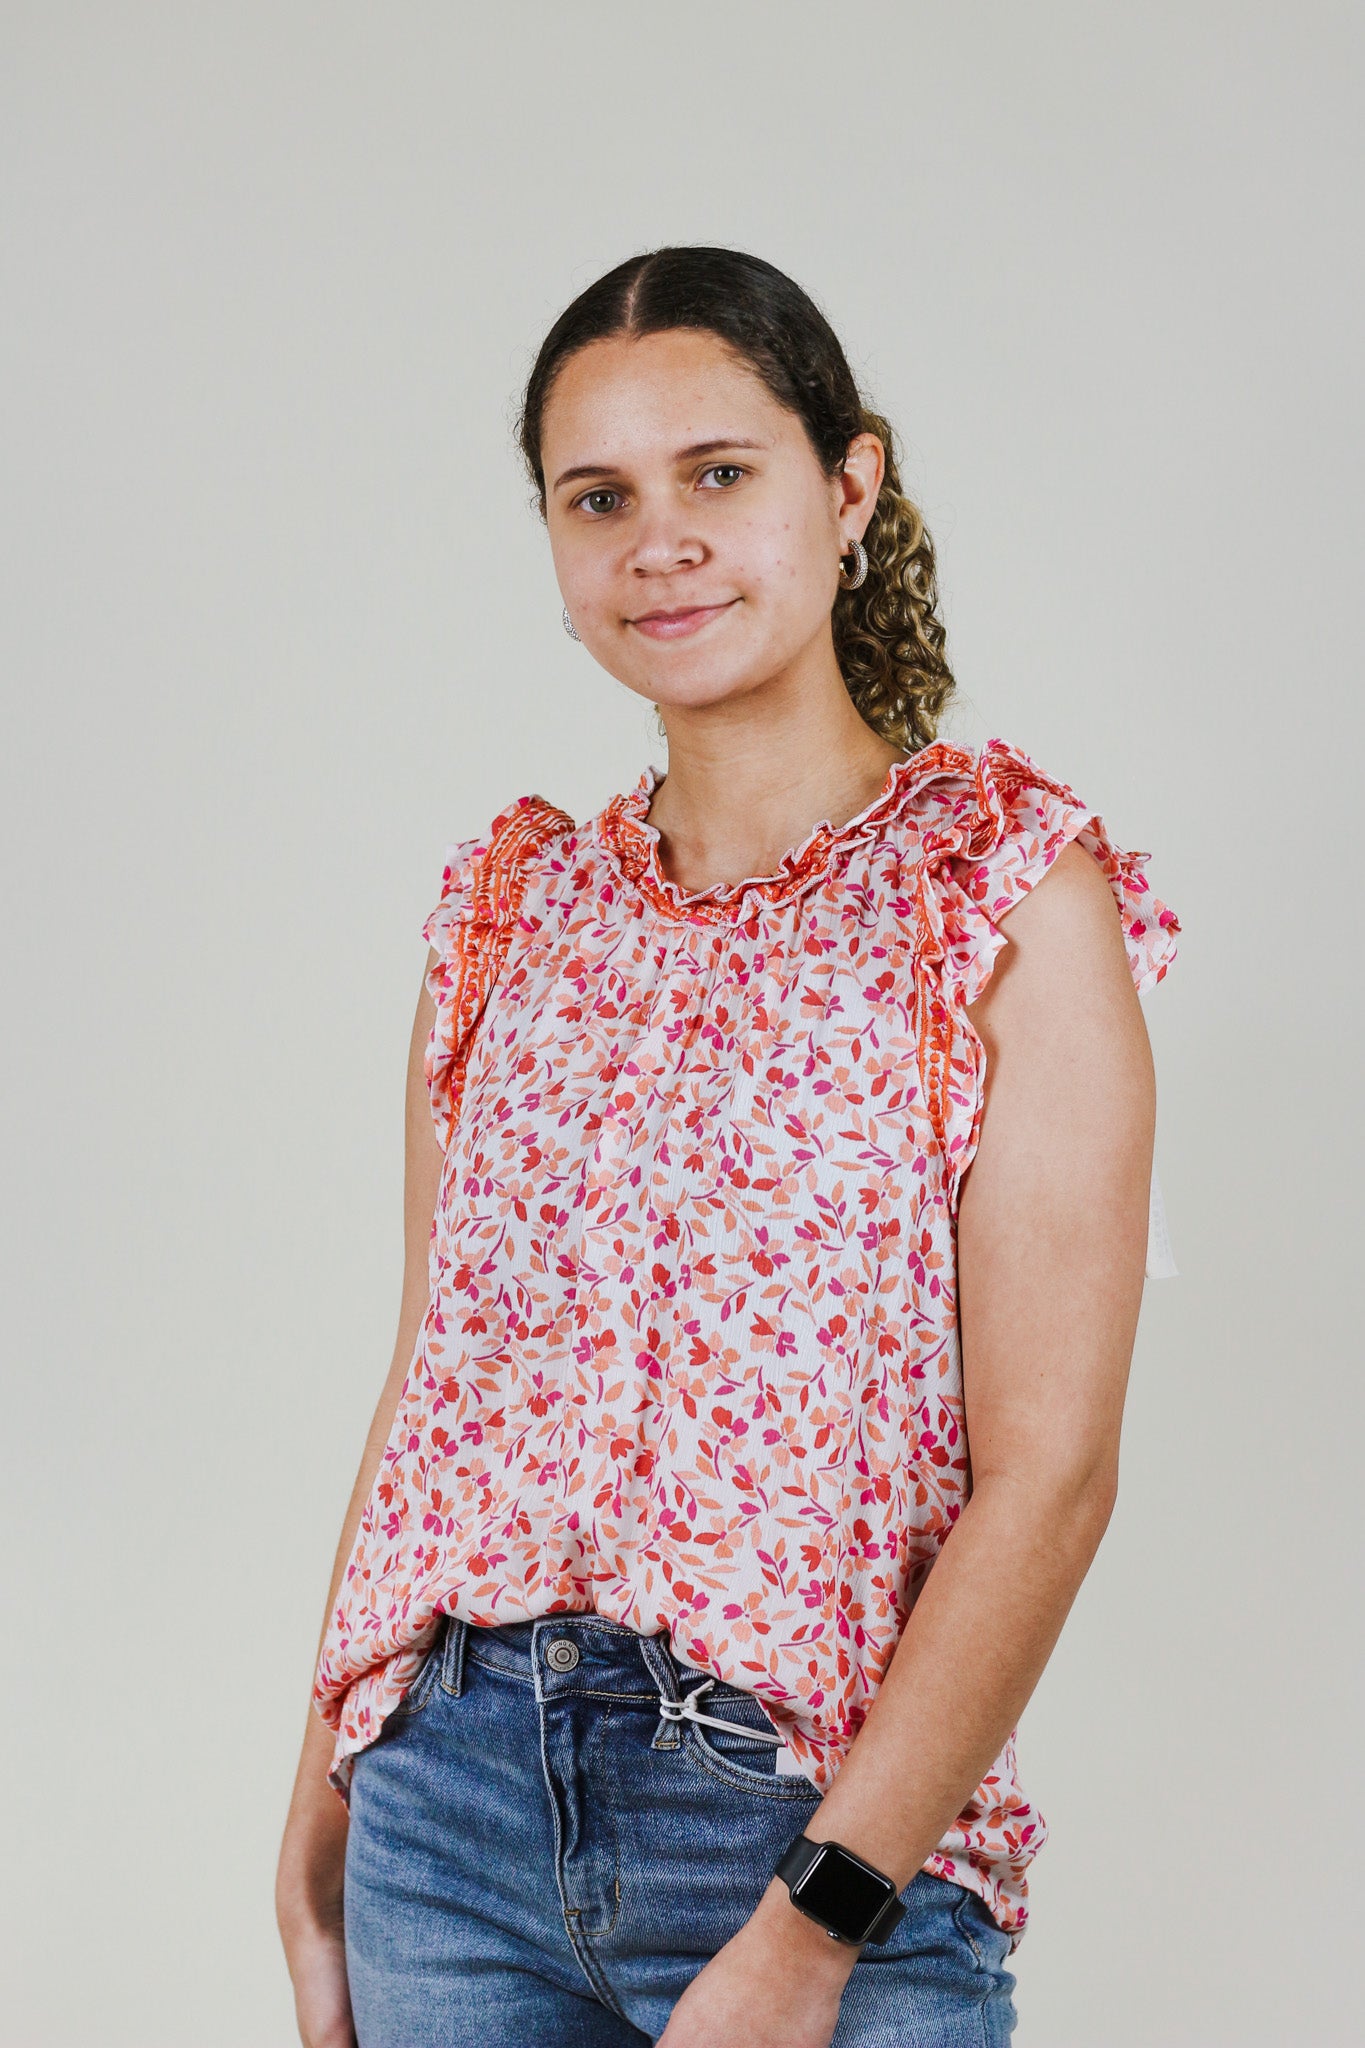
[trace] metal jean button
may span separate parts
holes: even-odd
[[[565,1638],[556,1638],[549,1643],[545,1651],[546,1661],[551,1669],[557,1672],[567,1672],[575,1668],[580,1660],[580,1651],[572,1640]]]

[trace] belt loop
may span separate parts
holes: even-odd
[[[641,1653],[647,1670],[658,1686],[660,1702],[660,1716],[651,1746],[654,1750],[675,1749],[681,1747],[682,1731],[679,1723],[664,1711],[664,1701],[680,1706],[681,1700],[669,1637],[666,1631],[654,1636],[642,1636],[640,1640]]]
[[[461,1618],[451,1615],[446,1618],[446,1630],[442,1661],[441,1685],[448,1695],[459,1697],[463,1689],[464,1655],[469,1625]]]

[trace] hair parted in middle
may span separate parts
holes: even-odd
[[[866,723],[893,744],[914,753],[935,739],[939,714],[955,686],[944,652],[933,544],[920,511],[902,488],[895,434],[889,422],[864,403],[838,337],[810,296],[786,274],[761,258],[723,246],[668,246],[630,257],[592,283],[559,315],[540,347],[524,392],[516,432],[543,518],[547,509],[541,445],[545,408],[557,373],[572,355],[594,341],[687,329],[707,330],[731,348],[755,372],[778,403],[800,418],[825,476],[838,475],[851,441],[863,431],[875,435],[885,450],[885,477],[863,542],[869,557],[866,579],[857,590],[839,589],[831,619],[835,652],[850,697]]]

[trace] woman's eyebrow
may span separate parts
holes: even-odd
[[[734,449],[762,450],[767,444],[756,441],[737,437],[712,440],[696,443],[675,452],[674,461],[679,462]],[[556,478],[552,488],[556,491],[568,482],[616,473],[616,466],[605,464],[586,464],[567,469]]]

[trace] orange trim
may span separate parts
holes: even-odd
[[[483,850],[475,855],[469,916],[452,926],[450,954],[445,964],[443,985],[449,1022],[443,1041],[449,1054],[447,1087],[449,1111],[444,1133],[446,1142],[457,1118],[472,1035],[503,966],[529,878],[529,863],[548,843],[574,827],[574,820],[540,795],[523,795],[494,818]],[[435,1073],[434,1057],[428,1065],[429,1084]]]

